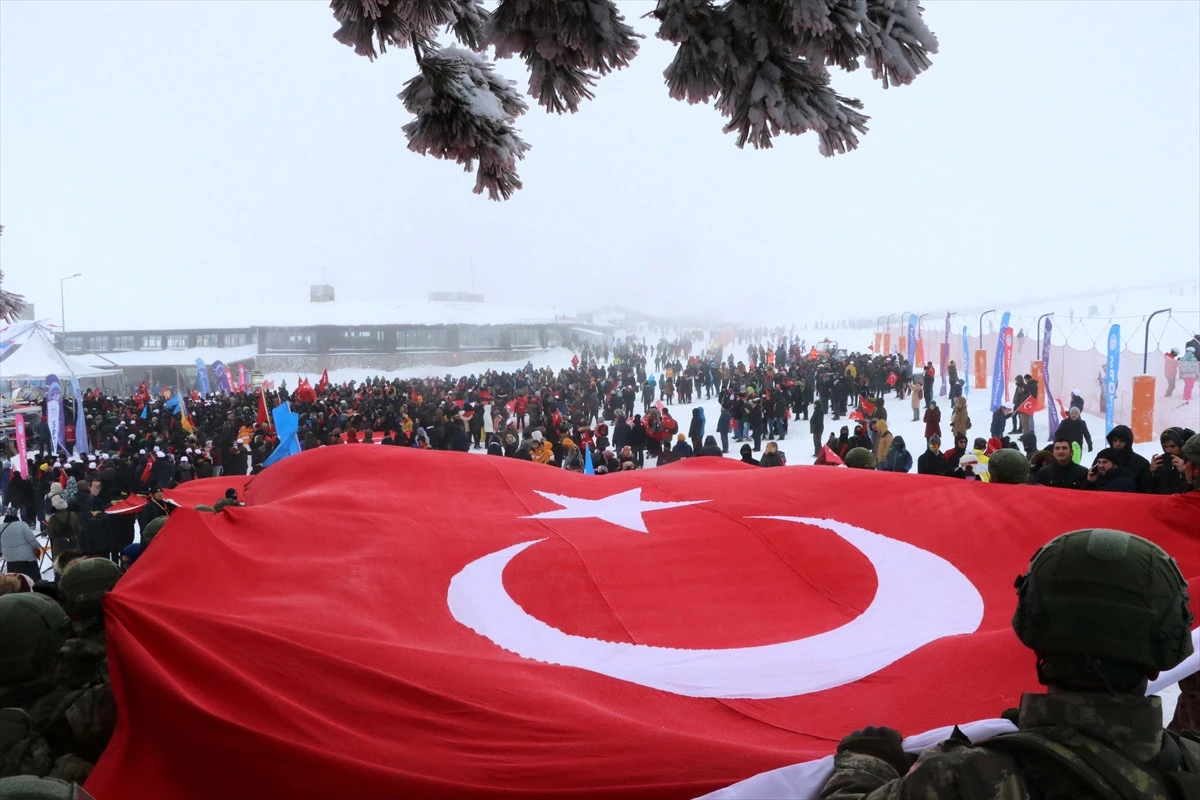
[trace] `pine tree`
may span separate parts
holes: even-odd
[[[16,320],[23,309],[25,304],[25,300],[23,296],[4,290],[0,288],[0,320],[11,323]],[[2,288],[4,279],[2,269],[0,269],[0,286]],[[3,231],[3,226],[0,224],[0,235]]]
[[[577,112],[600,77],[628,65],[638,52],[638,35],[625,21],[612,0],[501,0],[490,14],[479,0],[332,0],[337,40],[372,60],[389,47],[413,48],[419,71],[398,96],[415,118],[403,128],[411,150],[462,163],[467,171],[476,170],[476,194],[486,190],[493,200],[508,199],[522,184],[515,168],[530,146],[518,136],[513,124],[528,108],[513,83],[498,76],[485,54],[492,47],[497,58],[519,57],[529,70],[528,94],[552,113]],[[937,40],[925,24],[918,0],[660,0],[649,15],[659,22],[658,38],[677,44],[676,55],[663,73],[670,97],[691,103],[710,102],[728,120],[723,129],[734,134],[737,147],[770,148],[775,135],[815,132],[825,156],[852,151],[868,128],[861,101],[840,95],[830,87],[830,68],[852,71],[864,64],[885,87],[907,84],[930,66],[929,54],[937,52]],[[447,29],[461,46],[441,46],[437,36]]]

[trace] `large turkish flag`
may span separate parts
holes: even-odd
[[[1013,582],[1038,547],[1057,534],[1081,527],[1116,527],[1148,537],[1177,557],[1194,590],[1200,582],[1200,498],[1098,494],[821,467],[759,469],[718,458],[698,458],[663,469],[591,477],[508,458],[349,445],[310,451],[282,461],[248,483],[243,506],[215,515],[181,509],[105,602],[113,686],[120,707],[119,728],[86,788],[100,800],[248,798],[549,797],[693,797],[777,767],[828,755],[843,734],[867,724],[889,724],[910,733],[999,715],[1035,684],[1033,659],[1012,634]]]

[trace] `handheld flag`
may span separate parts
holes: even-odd
[[[591,449],[590,446],[585,446],[585,455],[584,474],[589,475],[595,475]]]
[[[269,424],[269,419],[265,395],[265,390],[260,385],[260,395],[257,413],[256,422],[256,426],[263,426]]]

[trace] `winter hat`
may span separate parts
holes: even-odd
[[[187,456],[184,456],[180,458],[180,463],[188,463],[189,460]]]
[[[929,444],[934,445],[934,444],[939,445],[941,444],[941,437],[935,434],[929,438]]]
[[[542,431],[536,430],[532,432],[531,437],[534,441],[541,442],[543,439]]]
[[[1100,459],[1104,459],[1114,464],[1119,463],[1120,458],[1119,451],[1116,450],[1110,447],[1111,448],[1105,448],[1098,452],[1093,460],[1093,464]]]
[[[1123,440],[1130,444],[1133,442],[1133,435],[1131,430],[1128,426],[1122,425],[1116,425],[1107,435],[1106,440],[1111,444],[1118,439]]]
[[[1178,427],[1171,427],[1162,431],[1160,435],[1160,441],[1163,445],[1168,442],[1173,442],[1181,448],[1188,437],[1185,433],[1184,430]]]
[[[844,462],[847,467],[858,469],[866,469],[873,470],[876,466],[876,460],[871,451],[861,447],[854,447],[846,455]]]
[[[967,452],[959,460],[960,466],[973,466],[979,464],[978,458],[973,454],[975,453]]]
[[[994,453],[1002,449],[1003,445],[1002,441],[997,437],[992,437],[987,440],[985,451],[985,455],[991,456]]]
[[[1023,484],[1027,482],[1030,471],[1030,463],[1019,451],[1006,448],[997,451],[989,457],[988,469],[992,483]]]
[[[681,433],[677,435],[677,441],[681,442],[686,440],[686,438],[685,434]]]
[[[60,495],[63,491],[63,487],[57,483],[52,483],[48,491],[49,495],[54,496]]]
[[[51,499],[51,505],[55,511],[65,511],[68,507],[67,501],[58,493],[54,493]]]

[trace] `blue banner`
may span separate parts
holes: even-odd
[[[195,361],[197,369],[197,387],[202,397],[207,397],[210,393],[210,385],[206,367],[202,359],[198,358]]]
[[[969,374],[972,359],[971,358],[969,340],[968,328],[965,324],[962,329],[962,336],[964,364],[962,374],[960,378],[963,382],[963,387],[964,395],[968,395],[971,383]]]
[[[1045,319],[1043,343],[1041,356],[1042,362],[1042,375],[1044,394],[1048,416],[1048,423],[1049,435],[1052,443],[1059,425],[1060,415],[1056,401],[1051,390],[1051,386],[1049,374],[1049,360],[1052,325],[1051,318]]]
[[[1105,416],[1106,434],[1111,431],[1114,426],[1114,409],[1117,397],[1120,344],[1120,324],[1113,324],[1109,330],[1105,382],[1105,391],[1106,401]]]
[[[86,454],[90,452],[90,448],[87,433],[86,418],[80,386],[77,378],[72,376],[71,381],[76,407],[76,454]]]
[[[590,447],[585,445],[585,459],[584,474],[589,475],[595,475],[594,468]]]
[[[217,380],[218,390],[228,394],[232,394],[232,383],[230,374],[228,369],[224,363],[220,361],[214,361],[212,367]]]
[[[299,415],[291,409],[289,403],[281,403],[271,411],[279,442],[278,446],[263,463],[264,468],[268,467],[285,458],[300,453],[301,449],[298,439]]]
[[[991,390],[991,397],[990,410],[994,412],[1003,404],[1003,400],[1005,384],[1004,365],[1004,336],[1010,322],[1011,313],[1007,311],[1003,314],[999,330],[995,354]]]
[[[918,318],[916,314],[911,314],[909,318],[907,330],[907,350],[906,357],[909,363],[913,364],[915,359],[917,336],[917,324]]]

